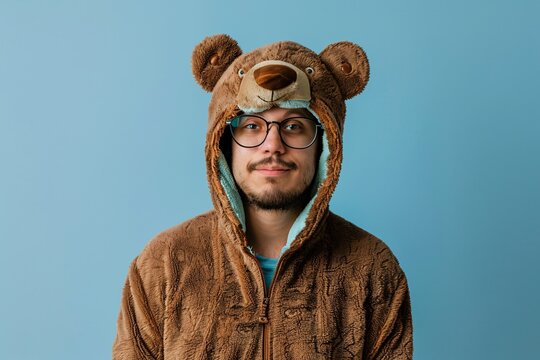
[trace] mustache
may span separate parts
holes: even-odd
[[[278,157],[272,156],[273,157],[266,158],[256,162],[248,165],[247,168],[250,171],[254,171],[258,167],[264,165],[277,165],[281,167],[286,168],[290,170],[294,170],[298,167],[295,163],[284,160]]]

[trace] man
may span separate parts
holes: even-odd
[[[203,88],[214,93],[210,104],[206,154],[209,183],[215,209],[159,234],[132,263],[124,289],[113,355],[114,359],[412,359],[412,325],[407,280],[396,259],[382,241],[329,211],[328,205],[340,171],[345,100],[361,92],[368,80],[368,64],[364,52],[355,44],[344,42],[332,44],[319,54],[292,42],[280,42],[243,54],[235,41],[223,34],[204,39],[194,50],[193,69],[195,77]]]

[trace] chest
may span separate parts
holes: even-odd
[[[217,269],[194,267],[185,270],[176,286],[170,286],[166,304],[167,312],[164,341],[165,352],[170,358],[223,359],[252,359],[257,358],[302,359],[361,358],[366,328],[366,312],[365,305],[367,280],[361,276],[352,277],[351,273],[361,273],[354,263],[327,263],[319,261],[290,263],[280,268],[269,291],[264,289],[263,275],[256,263],[238,267],[223,264]]]

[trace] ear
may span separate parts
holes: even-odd
[[[369,63],[366,55],[361,47],[351,42],[337,42],[327,46],[319,55],[321,59],[333,74],[337,81],[344,99],[349,99],[358,94],[363,90],[369,79]]]
[[[192,71],[196,80],[204,90],[211,92],[221,76],[228,67],[242,52],[236,41],[224,34],[207,37],[194,48],[192,56]]]

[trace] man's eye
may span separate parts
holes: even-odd
[[[248,123],[244,125],[245,130],[246,129],[255,130],[259,128],[259,126],[255,123]]]
[[[301,132],[303,129],[303,127],[301,123],[293,122],[291,122],[286,124],[283,127],[283,129],[288,132]]]
[[[301,127],[297,124],[288,124],[287,126],[286,124],[286,129],[291,130],[299,129]]]

